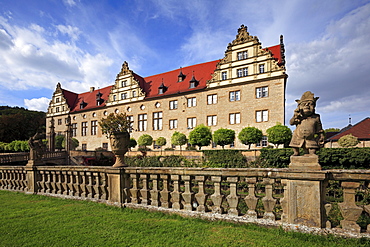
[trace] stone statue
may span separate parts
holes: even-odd
[[[293,156],[299,156],[299,148],[303,148],[306,154],[311,156],[315,154],[318,149],[323,146],[324,142],[324,132],[322,128],[322,124],[320,119],[320,115],[315,113],[316,102],[320,97],[314,97],[313,93],[307,90],[302,96],[300,100],[296,100],[299,106],[295,109],[294,114],[290,121],[290,125],[296,125],[290,144],[294,151]]]
[[[44,145],[42,141],[42,134],[41,134],[37,132],[37,133],[28,140],[28,142],[30,149],[30,160],[41,160],[42,156],[44,152]]]

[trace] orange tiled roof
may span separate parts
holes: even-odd
[[[329,138],[328,140],[338,140],[343,136],[350,134],[351,134],[359,139],[359,140],[370,139],[370,118],[368,117],[356,124],[351,127],[347,128],[343,131]]]

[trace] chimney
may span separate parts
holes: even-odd
[[[95,89],[95,87],[90,87],[90,92],[93,92]]]

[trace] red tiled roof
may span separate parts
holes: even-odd
[[[267,50],[271,51],[271,52],[273,56],[278,62],[279,66],[282,62],[281,53],[281,45],[279,45],[281,44],[270,47],[264,48]]]
[[[71,110],[71,112],[76,112],[91,109],[100,107],[104,107],[107,100],[109,96],[112,86],[109,86],[104,88],[96,90],[92,92],[87,92],[79,94],[76,94],[69,91],[63,89],[63,94],[66,99],[69,106]],[[96,97],[99,92],[101,93],[101,98],[102,100],[100,105],[98,106],[97,104]],[[85,107],[82,109],[80,109],[80,105],[83,101],[85,103]]]
[[[206,82],[211,79],[217,64],[220,60],[217,60],[195,65],[194,65],[171,71],[147,77],[143,78],[136,78],[140,81],[140,86],[146,94],[146,98],[151,98],[159,96],[164,96],[179,93],[188,92],[196,90],[203,89],[206,87]],[[192,79],[193,75],[198,82],[198,85],[194,88],[189,88],[190,84],[190,80]],[[162,82],[166,88],[165,92],[163,94],[159,94],[158,88],[161,86]],[[181,71],[186,76],[182,82],[178,82],[178,77]]]
[[[331,140],[338,140],[343,136],[350,134],[351,134],[361,140],[362,139],[370,139],[370,117],[366,118],[360,122],[330,138],[328,139]]]

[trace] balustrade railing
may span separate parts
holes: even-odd
[[[99,167],[63,166],[7,167],[2,166],[0,170],[0,190],[10,190],[61,197],[99,201],[120,206],[139,207],[179,212],[183,214],[196,214],[207,217],[225,217],[240,220],[257,222],[262,220],[274,224],[288,223],[310,225],[295,215],[307,202],[316,201],[308,206],[317,205],[324,210],[317,210],[320,223],[319,227],[331,228],[341,226],[343,230],[355,232],[366,231],[370,232],[370,192],[369,188],[370,178],[370,170],[329,170],[303,171],[291,169],[251,168],[164,168],[127,167],[121,168]],[[301,192],[293,188],[307,185],[308,191]],[[317,196],[315,188],[322,190],[323,196]],[[344,219],[333,218],[339,214]]]

